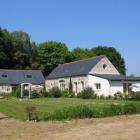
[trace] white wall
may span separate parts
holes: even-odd
[[[123,82],[119,81],[109,81],[109,80],[94,76],[90,75],[88,75],[88,85],[93,88],[93,89],[97,95],[103,95],[107,96],[109,95],[113,95],[117,92],[122,92],[123,94]],[[101,85],[101,89],[99,90],[97,90],[95,85],[96,83],[100,83]]]
[[[119,81],[110,81],[110,94],[113,95],[117,92],[119,92],[123,93],[123,82]]]
[[[10,85],[6,85],[2,84],[1,86],[0,84],[0,93],[11,93],[12,91],[12,86]]]
[[[105,95],[105,96],[109,95],[110,91],[110,85],[108,80],[98,77],[90,75],[88,75],[88,84],[91,88],[92,86],[92,88],[95,92],[97,95]],[[101,85],[101,89],[97,90],[95,85],[96,83],[100,83]]]

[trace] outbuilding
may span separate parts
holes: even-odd
[[[4,69],[0,69],[0,93],[11,93],[14,87],[18,86],[18,85],[22,87],[21,90],[22,90],[24,86],[25,89],[29,88],[32,88],[32,86],[44,86],[45,84],[45,80],[43,75],[41,71],[42,70],[16,70]]]

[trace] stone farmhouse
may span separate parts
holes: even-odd
[[[99,95],[103,95],[107,96],[109,95],[113,95],[118,92],[122,92],[121,93],[130,91],[129,90],[129,87],[131,84],[139,82],[139,80],[137,79],[128,77],[120,74],[113,64],[112,64],[106,56],[102,55],[101,56],[97,56],[87,59],[58,65],[46,78],[45,87],[46,85],[46,90],[48,90],[56,86],[63,90],[68,89],[70,81],[71,81],[73,86],[72,85],[74,93],[76,94],[81,91],[86,87],[90,87]]]

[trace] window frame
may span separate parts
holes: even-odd
[[[27,74],[26,77],[27,78],[31,79],[32,77],[32,75],[31,74]]]
[[[65,90],[66,88],[66,81],[64,80],[59,80],[59,86],[61,90]]]
[[[9,76],[6,74],[2,74],[1,77],[3,78],[7,78]]]
[[[95,86],[96,90],[101,90],[101,83],[95,83]]]

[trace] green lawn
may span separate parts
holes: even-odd
[[[0,99],[0,112],[10,117],[13,117],[20,120],[25,120],[27,119],[27,115],[25,109],[28,106],[35,106],[40,114],[42,113],[49,112],[49,113],[54,111],[56,110],[60,110],[65,107],[75,106],[80,105],[91,105],[91,104],[97,108],[98,107],[108,106],[109,105],[113,103],[120,104],[127,104],[131,102],[133,101],[126,101],[112,100],[97,100],[89,99],[89,100],[73,98],[48,98],[30,99],[22,99],[12,98],[7,99],[9,100],[5,99]],[[134,102],[133,100],[134,103],[140,104],[140,102]]]

